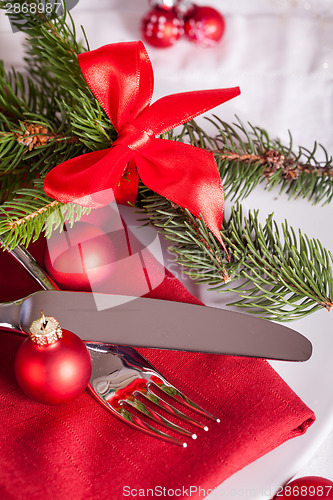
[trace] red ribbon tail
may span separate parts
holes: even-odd
[[[226,254],[228,259],[228,263],[230,264],[230,257],[224,242],[222,238],[220,230],[217,231],[213,228],[209,228],[212,232],[216,238],[222,246],[225,251]]]
[[[160,139],[156,139],[146,148],[135,153],[135,159],[139,175],[144,184],[152,190],[178,205],[189,210],[192,214],[198,218],[202,215],[204,222],[221,244],[225,248],[220,232],[224,211],[224,198],[222,185],[213,154],[205,150],[181,143]]]

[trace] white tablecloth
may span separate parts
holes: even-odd
[[[283,141],[288,141],[288,128],[292,132],[294,144],[312,148],[315,139],[323,144],[329,153],[333,153],[333,2],[328,0],[236,0],[232,2],[209,0],[208,4],[221,10],[226,18],[227,28],[222,43],[211,49],[199,48],[183,39],[172,48],[161,50],[147,46],[155,71],[155,88],[154,99],[175,92],[207,88],[241,86],[242,95],[214,111],[226,121],[233,121],[235,113],[243,120],[267,129],[272,137],[277,136]],[[140,39],[139,20],[148,7],[147,0],[101,0],[97,3],[87,0],[81,0],[72,12],[77,25],[83,23],[92,49],[106,43]],[[286,216],[292,225],[303,228],[310,236],[320,238],[326,247],[332,250],[333,245],[332,226],[332,206],[310,208],[306,202],[288,202],[283,197],[281,202],[276,202],[277,193],[264,193],[260,191],[246,201],[245,207],[255,207],[259,204],[263,216],[275,209],[278,221]],[[322,380],[318,383],[327,384],[327,412],[323,402],[317,403],[320,417],[314,427],[312,445],[300,446],[297,476],[316,475],[333,479],[333,432],[329,432],[333,427],[332,395],[333,375],[331,371],[327,381]],[[0,58],[18,67],[22,66],[22,35],[11,33],[9,23],[1,12],[0,17]],[[318,334],[328,335],[332,332],[326,315],[316,312],[314,320],[301,320],[299,332],[316,329]],[[312,395],[308,401],[300,383],[294,387],[316,411],[317,402]],[[214,303],[215,298],[209,297],[202,291],[200,297]]]

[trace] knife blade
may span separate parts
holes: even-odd
[[[44,290],[35,293],[20,301],[0,305],[0,326],[7,328],[18,329],[28,333],[31,323],[39,317],[42,308],[46,315],[53,316],[57,319],[62,327],[75,333],[83,340],[132,346],[244,356],[293,361],[304,361],[310,358],[312,351],[311,342],[302,335],[291,328],[246,314],[206,306],[144,298],[131,298],[115,295],[49,290]]]

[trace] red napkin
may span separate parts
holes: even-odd
[[[49,496],[53,500],[71,499],[132,498],[143,492],[145,496],[169,496],[200,498],[234,473],[287,440],[304,433],[316,417],[270,366],[265,360],[237,357],[139,349],[177,388],[222,420],[220,424],[208,422],[209,432],[198,432],[198,440],[190,442],[187,448],[182,448],[159,441],[131,428],[111,415],[86,392],[75,401],[59,407],[49,407],[30,400],[21,392],[15,380],[13,369],[15,354],[24,338],[0,331],[0,495],[2,499],[37,499]],[[7,254],[0,253],[0,301],[17,298],[38,289],[32,278]],[[168,272],[162,282],[149,296],[193,303],[200,303]],[[40,242],[32,251],[40,259],[43,249]]]

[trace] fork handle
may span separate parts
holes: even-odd
[[[58,289],[39,265],[26,249],[24,247],[18,246],[9,252],[36,280],[41,287],[47,290]],[[0,304],[0,327],[10,330],[21,331],[20,326],[20,316],[19,318],[21,304],[26,299],[18,299],[20,300]],[[2,240],[0,236],[0,247],[2,243]]]
[[[18,246],[9,252],[29,273],[44,290],[60,290],[56,285],[49,277],[46,273],[27,250],[23,246]]]
[[[23,246],[18,246],[9,252],[29,273],[44,290],[60,290],[40,266],[28,251]],[[20,326],[20,306],[25,299],[19,299],[21,300],[0,304],[0,327],[10,330],[21,331]],[[0,246],[1,244],[1,237],[0,239]]]

